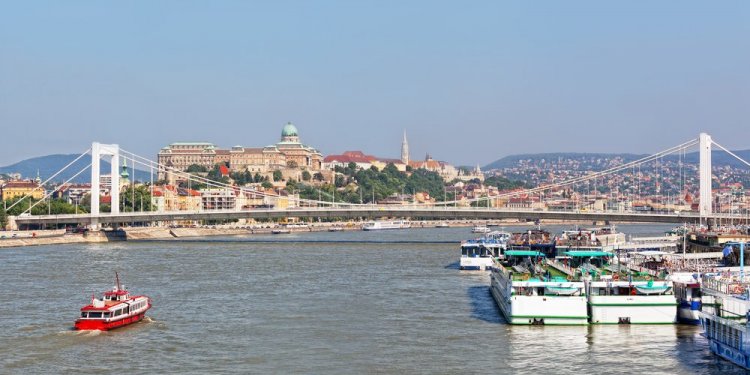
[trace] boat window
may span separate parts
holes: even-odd
[[[89,312],[89,317],[92,318],[100,318],[102,317],[102,313],[100,312]]]
[[[87,312],[81,312],[81,316],[82,318],[86,318],[88,317]]]
[[[110,317],[110,313],[108,312],[104,312],[106,313],[102,313],[102,317],[104,318],[108,318]]]

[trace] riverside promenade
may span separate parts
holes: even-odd
[[[0,231],[0,244],[0,248],[81,243],[100,243],[120,241],[131,241],[161,239],[173,239],[218,236],[234,236],[260,234],[271,234],[273,230],[284,226],[276,223],[258,223],[243,225],[238,224],[208,225],[193,227],[122,227],[117,230],[90,231],[85,233],[67,233],[63,230]],[[509,221],[462,220],[458,221],[412,221],[412,229],[427,228],[433,228],[442,223],[448,224],[449,227],[471,227],[477,225],[487,225],[499,227],[529,226],[534,224],[530,222]],[[364,222],[332,222],[328,223],[313,223],[300,227],[289,227],[290,233],[319,232],[325,232],[332,228],[339,228],[344,231],[360,231]],[[544,225],[566,224],[575,225],[591,225],[591,222],[570,222],[547,220]],[[472,234],[467,233],[467,239]]]

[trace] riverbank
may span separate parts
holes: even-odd
[[[164,239],[173,239],[218,236],[233,236],[259,234],[271,234],[275,229],[284,228],[293,233],[335,231],[360,231],[364,222],[332,222],[330,223],[315,223],[285,226],[273,223],[267,223],[247,225],[232,224],[191,227],[123,227],[117,230],[90,231],[85,233],[67,233],[63,230],[47,230],[0,232],[0,248],[81,243],[99,243],[117,241],[130,241]],[[412,228],[434,228],[441,224],[449,227],[471,227],[477,225],[486,225],[498,228],[507,227],[530,226],[535,224],[528,222],[509,221],[499,220],[462,220],[458,221],[412,221]],[[542,222],[543,225],[591,225],[591,222],[568,222],[556,220]]]

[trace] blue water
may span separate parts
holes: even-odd
[[[345,232],[211,238],[207,240],[140,242],[0,249],[0,368],[2,373],[119,372],[150,373],[311,373],[315,374],[390,373],[505,373],[579,374],[584,373],[721,374],[745,373],[732,365],[710,354],[697,326],[522,327],[505,325],[488,291],[489,277],[483,272],[457,270],[458,241],[473,237],[468,227],[367,232]],[[150,295],[155,303],[147,321],[105,333],[78,332],[70,330],[80,308],[92,295],[112,286],[115,269],[132,292]],[[657,235],[670,227],[649,225],[622,225],[621,231],[638,235]]]

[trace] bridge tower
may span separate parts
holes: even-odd
[[[699,172],[700,188],[699,193],[700,197],[699,204],[699,211],[701,219],[709,217],[712,213],[712,183],[711,168],[712,170],[711,155],[712,139],[707,133],[700,133],[699,138]]]
[[[111,202],[111,214],[119,214],[120,210],[119,204],[120,182],[119,159],[119,145],[115,144],[101,144],[93,141],[91,149],[92,162],[91,169],[91,230],[99,230],[98,214],[100,214],[100,204],[99,200],[100,184],[100,161],[103,156],[111,156],[110,166],[111,186],[110,190]]]

